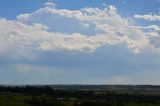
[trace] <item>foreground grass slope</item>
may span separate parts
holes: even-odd
[[[0,106],[30,106],[30,105],[25,103],[24,100],[30,98],[27,96],[23,96],[13,95],[9,94],[11,95],[5,94],[1,94],[0,97]]]

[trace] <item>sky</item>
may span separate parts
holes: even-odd
[[[0,84],[24,85],[27,84],[100,84],[127,84],[138,85],[142,84],[159,85],[160,83],[160,7],[160,0],[138,0],[140,1],[132,0],[0,0]]]

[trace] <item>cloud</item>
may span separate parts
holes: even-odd
[[[78,10],[73,10],[61,9],[51,8],[47,6],[47,7],[39,9],[39,10],[30,14],[21,14],[18,16],[17,17],[18,21],[20,21],[27,24],[40,23],[45,25],[49,27],[49,29],[47,30],[54,32],[59,32],[72,34],[73,33],[78,33],[86,35],[93,35],[101,33],[103,33],[105,32],[97,27],[101,25],[115,26],[126,25],[127,23],[117,14],[117,10],[114,6],[110,6],[107,8],[103,10],[96,8],[85,8]],[[111,23],[112,20],[116,20],[116,22]]]
[[[134,26],[134,28],[140,29],[145,31],[147,39],[148,39],[150,45],[155,47],[156,48],[160,48],[160,26],[156,25],[150,25],[148,26]]]
[[[21,14],[17,16],[17,20],[0,19],[0,36],[1,40],[0,45],[0,54],[5,54],[10,53],[17,57],[22,56],[31,56],[34,52],[41,51],[66,51],[88,53],[92,53],[98,48],[104,45],[116,45],[124,43],[128,47],[129,51],[136,53],[140,53],[142,48],[143,48],[147,45],[148,41],[146,38],[145,34],[142,30],[138,29],[131,29],[130,24],[127,20],[119,15],[117,9],[111,5],[104,9],[92,8],[85,8],[78,10],[57,9],[52,6],[51,8],[52,3],[48,3],[45,7],[38,10],[29,14]]]
[[[152,31],[159,31],[160,30],[160,26],[156,25],[150,25],[148,26],[139,26],[136,28],[142,29],[146,29],[151,32]]]
[[[13,48],[13,52],[18,52],[18,54],[20,54],[26,52],[32,52],[36,50],[48,51],[65,50],[75,51],[84,52],[92,52],[98,47],[104,44],[114,44],[120,42],[121,42],[121,38],[120,38],[116,36],[115,37],[109,36],[105,36],[102,34],[97,35],[88,37],[89,36],[79,34],[79,33],[68,34],[55,32],[47,32],[43,26],[44,25],[35,25],[29,26],[31,25],[26,25],[22,23],[16,21],[12,21],[6,20],[2,19],[4,20],[0,20],[0,31],[1,43],[0,49],[1,53],[10,52],[12,51],[12,47]]]
[[[103,84],[110,83],[114,84],[147,83],[154,83],[158,84],[159,79],[159,75],[160,45],[160,26],[156,25],[144,26],[137,26],[134,22],[132,23],[126,18],[120,15],[117,8],[115,6],[111,5],[103,9],[87,7],[78,10],[60,9],[56,8],[55,4],[50,2],[45,4],[45,7],[39,9],[31,13],[19,14],[15,20],[11,20],[0,18],[0,79],[3,84],[7,83],[11,84],[16,83],[42,83],[46,83],[53,84],[53,82],[62,84],[66,83]],[[145,70],[153,70],[148,72]],[[154,77],[150,77],[151,74]]]
[[[52,2],[47,2],[46,1],[45,6],[52,8],[55,8],[56,6],[57,5]]]
[[[133,17],[137,19],[141,19],[151,21],[160,21],[160,16],[158,15],[148,14],[146,15],[134,15]]]

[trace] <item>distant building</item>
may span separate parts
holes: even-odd
[[[74,101],[78,100],[76,99],[78,98],[69,98],[69,100]]]
[[[64,98],[57,98],[57,100],[64,100]]]

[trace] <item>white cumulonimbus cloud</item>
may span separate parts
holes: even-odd
[[[45,7],[38,10],[32,13],[28,14],[22,14],[18,15],[16,20],[0,19],[0,54],[5,54],[13,51],[19,54],[23,55],[27,53],[27,51],[34,51],[38,50],[43,51],[55,51],[59,50],[76,51],[86,53],[90,53],[95,51],[99,47],[103,45],[112,45],[124,43],[128,47],[129,51],[136,53],[140,53],[143,48],[148,45],[149,40],[145,35],[144,31],[138,28],[131,28],[132,25],[124,18],[119,15],[117,10],[114,6],[110,6],[104,9],[92,8],[85,8],[78,10],[57,9],[53,3],[47,3]]]

